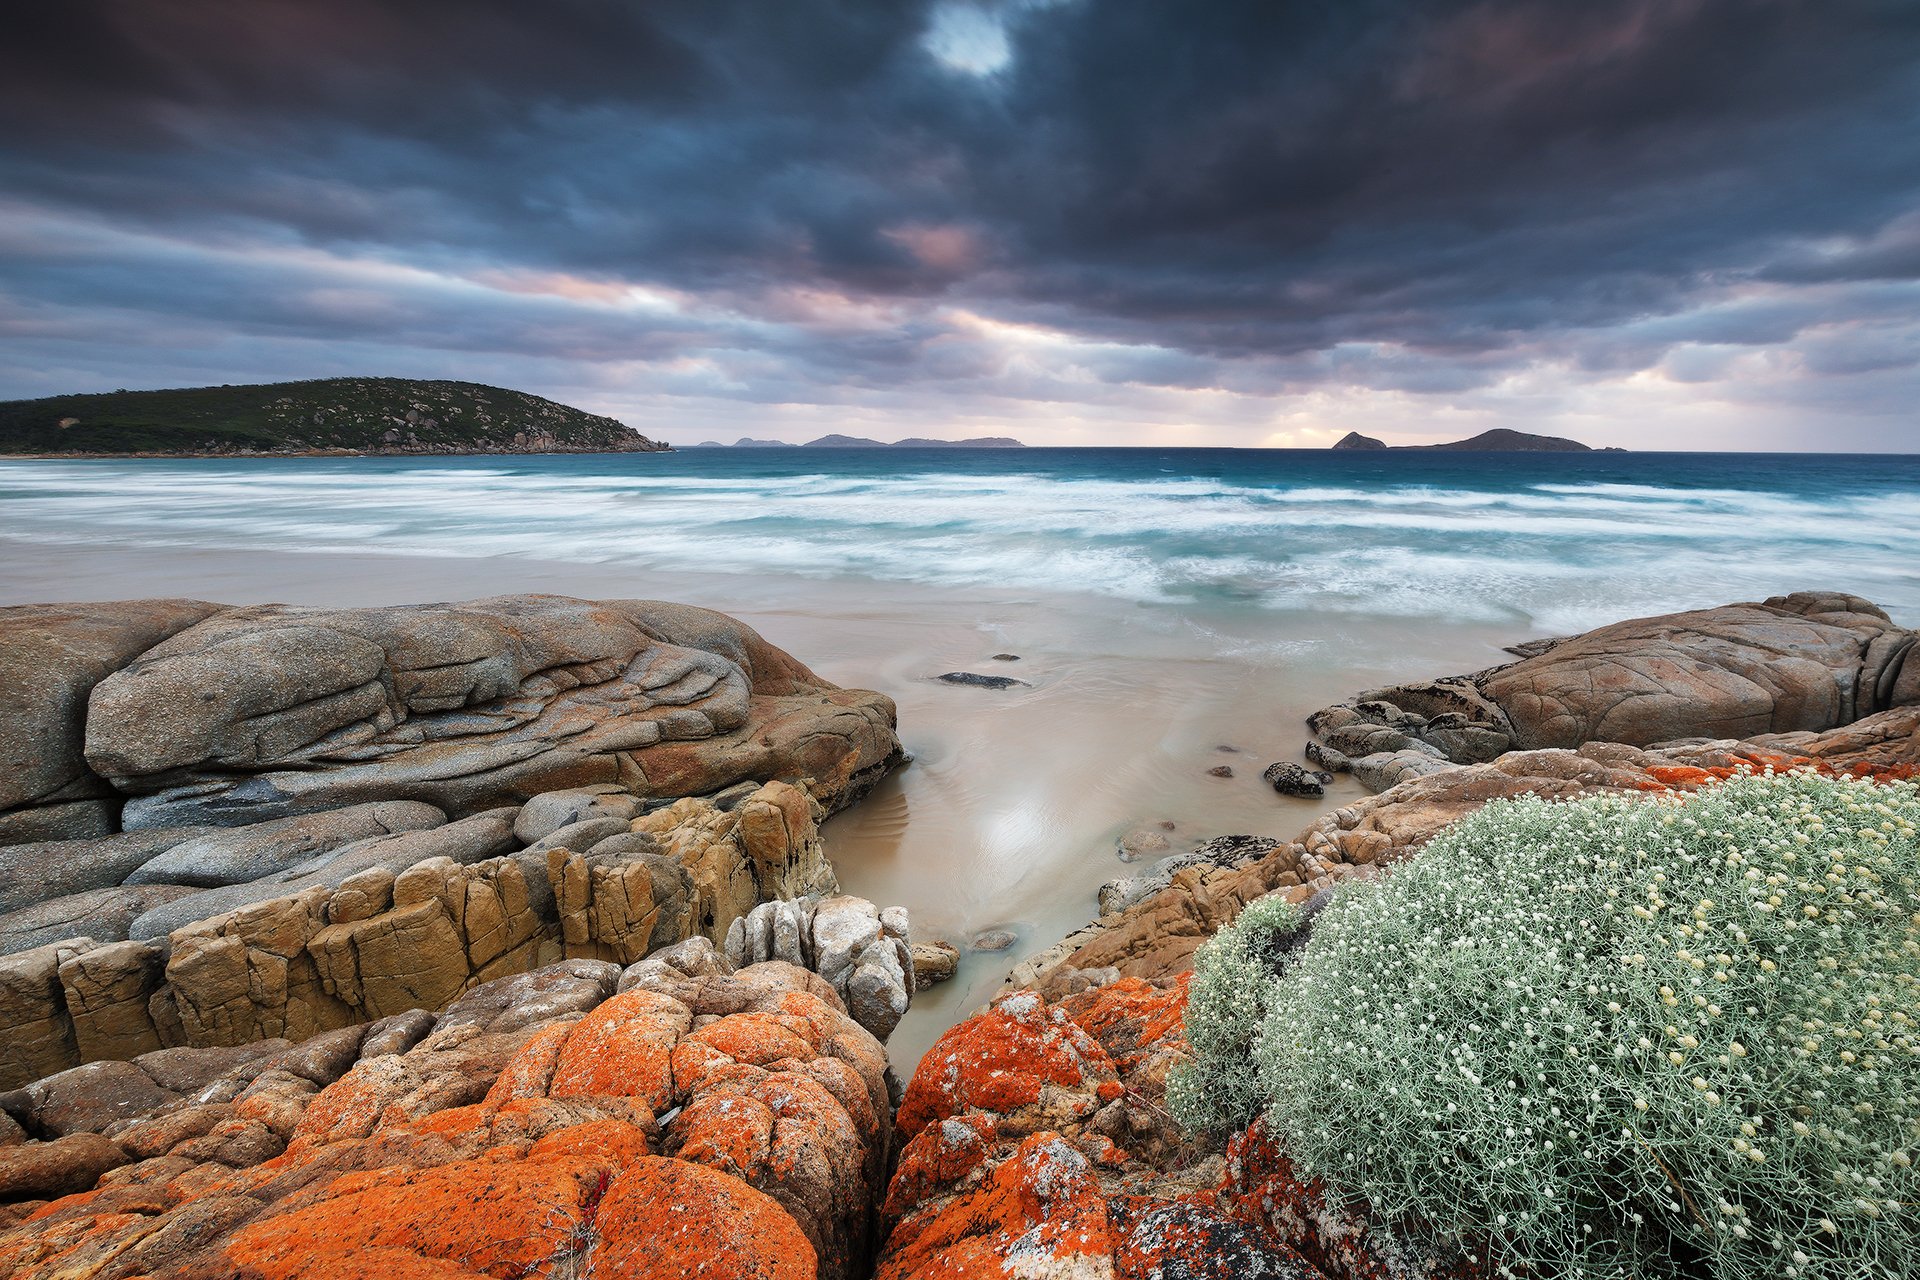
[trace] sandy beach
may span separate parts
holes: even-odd
[[[1300,616],[1158,611],[1100,597],[767,576],[683,574],[515,558],[426,557],[32,544],[0,541],[0,604],[181,595],[237,604],[275,601],[334,606],[426,602],[532,590],[596,598],[662,598],[698,604],[737,615],[836,683],[881,690],[899,703],[901,736],[915,761],[825,828],[830,856],[847,891],[910,909],[917,934],[951,940],[964,952],[958,979],[921,994],[888,1046],[897,1067],[908,1073],[942,1030],[990,998],[1013,965],[1092,917],[1099,885],[1218,834],[1292,836],[1319,814],[1364,793],[1343,775],[1320,802],[1277,796],[1259,778],[1267,762],[1299,758],[1305,714],[1355,690],[1406,676],[1470,669],[1500,660],[1499,645],[1523,638],[1487,624],[1415,628],[1348,615],[1334,629]],[[950,686],[932,678],[957,669],[1017,677],[1032,687],[1000,690]],[[1169,849],[1124,863],[1117,841],[1139,827],[1165,837]],[[988,929],[1012,930],[1018,941],[1004,952],[971,952],[968,942]],[[1235,769],[1231,780],[1208,776],[1221,763]]]

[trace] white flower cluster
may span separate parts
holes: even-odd
[[[1166,1102],[1180,1123],[1195,1131],[1229,1131],[1244,1127],[1261,1113],[1266,1102],[1252,1048],[1267,1015],[1267,995],[1272,988],[1278,943],[1298,929],[1302,919],[1300,908],[1274,894],[1249,903],[1238,919],[1206,942],[1196,953],[1184,1029],[1195,1059],[1176,1067],[1167,1080]]]
[[[1263,1009],[1253,1054],[1270,1119],[1302,1166],[1393,1219],[1536,1276],[1853,1278],[1920,1274],[1920,935],[1920,787],[1797,774],[1742,776],[1692,795],[1494,803],[1434,839],[1421,854],[1376,884],[1343,889],[1299,958],[1252,1000]],[[1236,1022],[1250,997],[1197,975],[1189,1026]],[[1240,1066],[1210,1062],[1200,1036],[1196,1076],[1240,1083]]]

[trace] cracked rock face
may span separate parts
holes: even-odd
[[[1920,664],[1914,633],[1894,625],[1881,609],[1858,596],[1805,592],[1749,603],[1621,622],[1575,637],[1518,646],[1522,661],[1472,674],[1372,691],[1316,713],[1308,722],[1317,742],[1310,754],[1380,790],[1455,765],[1490,762],[1506,751],[1579,747],[1590,742],[1614,742],[1641,747],[1689,739],[1749,738],[1765,734],[1827,731],[1885,710],[1920,703]]]
[[[440,1019],[422,1013],[327,1033],[299,1046],[271,1043],[188,1062],[161,1055],[70,1072],[33,1086],[21,1108],[34,1133],[0,1145],[0,1275],[95,1280],[147,1275],[196,1280],[230,1277],[571,1275],[624,1276],[708,1274],[790,1280],[850,1280],[866,1273],[892,1133],[884,1053],[815,976],[779,963],[692,977],[664,963],[629,985],[616,965],[578,960],[477,989]]]
[[[747,778],[812,776],[830,809],[848,802],[898,760],[892,704],[881,695],[835,688],[731,618],[686,606],[640,601],[592,602],[552,596],[512,596],[458,604],[365,609],[136,604],[87,608],[133,615],[63,683],[26,682],[37,698],[20,754],[50,761],[12,803],[44,806],[74,796],[128,797],[122,820],[128,829],[255,822],[382,800],[424,801],[458,817],[564,788],[612,786],[640,799],[710,793]],[[12,619],[26,649],[73,647],[104,624],[43,612]],[[69,835],[50,816],[25,832]]]

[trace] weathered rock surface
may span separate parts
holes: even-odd
[[[264,606],[234,609],[164,601],[11,612],[8,653],[84,651],[69,679],[8,681],[21,698],[19,757],[51,762],[0,802],[6,808],[97,798],[103,814],[74,830],[0,826],[13,840],[107,833],[117,796],[131,796],[122,819],[129,828],[254,822],[381,800],[421,800],[458,816],[519,802],[545,791],[611,785],[641,799],[711,793],[745,779],[810,778],[829,809],[851,802],[899,759],[892,704],[878,694],[834,688],[743,625],[707,610],[649,601],[590,602],[551,596],[514,596],[461,604],[349,610]]]
[[[1031,990],[1014,993],[948,1032],[927,1055],[909,1086],[897,1122],[905,1142],[884,1205],[892,1225],[876,1274],[882,1280],[1014,1275],[1056,1280],[1186,1277],[1318,1280],[1322,1273],[1290,1245],[1287,1234],[1222,1193],[1232,1190],[1222,1155],[1176,1127],[1162,1104],[1168,1070],[1188,1054],[1181,1031],[1185,984],[1117,980],[1051,1005]]]
[[[1316,713],[1309,721],[1327,768],[1349,768],[1369,786],[1386,787],[1452,764],[1485,763],[1512,749],[1574,748],[1593,741],[1643,746],[1694,738],[1749,738],[1770,733],[1823,732],[1885,710],[1920,703],[1920,663],[1913,633],[1894,625],[1881,609],[1855,595],[1805,592],[1767,600],[1617,623],[1579,636],[1518,648],[1522,661],[1468,675],[1374,690]]]
[[[185,600],[141,600],[102,604],[35,605],[0,608],[0,844],[101,837],[116,830],[120,800],[112,788],[88,767],[82,752],[85,708],[96,684],[156,645],[216,612],[220,606]]]
[[[102,942],[126,940],[132,922],[152,909],[200,892],[189,885],[146,884],[98,889],[55,898],[0,916],[0,955],[12,954],[46,944],[86,937]]]
[[[892,1133],[883,1053],[816,977],[780,964],[613,994],[606,969],[586,960],[475,991],[439,1023],[348,1028],[239,1062],[186,1096],[71,1137],[0,1146],[0,1222],[0,1274],[28,1278],[417,1276],[550,1275],[711,1275],[840,1280],[866,1274]],[[529,1020],[522,999],[537,989],[566,995]]]
[[[0,912],[10,912],[58,897],[117,886],[142,865],[176,845],[213,829],[192,827],[120,833],[94,838],[50,841],[0,846]]]
[[[867,900],[836,894],[825,898],[767,902],[734,923],[726,938],[726,955],[730,964],[743,965],[775,960],[812,969],[839,994],[853,1018],[877,1038],[885,1042],[904,1015],[918,986],[906,912],[899,908],[880,909]]]
[[[207,888],[255,881],[311,862],[352,843],[444,825],[447,815],[433,806],[411,801],[384,801],[216,831],[179,843],[151,859],[127,877],[127,884],[162,883]]]

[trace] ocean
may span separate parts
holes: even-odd
[[[1017,934],[1011,951],[967,951],[957,980],[922,994],[888,1047],[907,1072],[944,1028],[992,996],[1011,965],[1091,918],[1101,882],[1150,867],[1120,858],[1122,838],[1165,839],[1169,856],[1219,834],[1294,836],[1317,815],[1364,794],[1344,776],[1318,801],[1276,796],[1259,778],[1267,762],[1300,759],[1307,713],[1359,690],[1509,661],[1502,646],[1636,616],[1816,588],[1855,591],[1920,627],[1920,457],[1645,454],[1507,455],[1206,450],[826,450],[795,447],[598,456],[0,462],[0,603],[172,595],[343,606],[460,599],[517,591],[683,600],[735,613],[829,679],[890,694],[914,763],[825,827],[830,854],[847,891],[910,909],[916,932],[965,944],[989,928]],[[1016,676],[1026,687],[985,691],[933,679],[955,669]]]
[[[1570,631],[1627,616],[1817,585],[1857,591],[1894,610],[1920,610],[1920,456],[1617,453],[1493,454],[1195,449],[706,449],[665,454],[458,458],[35,461],[0,463],[0,534],[23,541],[94,545],[522,558],[708,574],[753,574],[1085,593],[1152,608],[1497,621],[1523,629]]]

